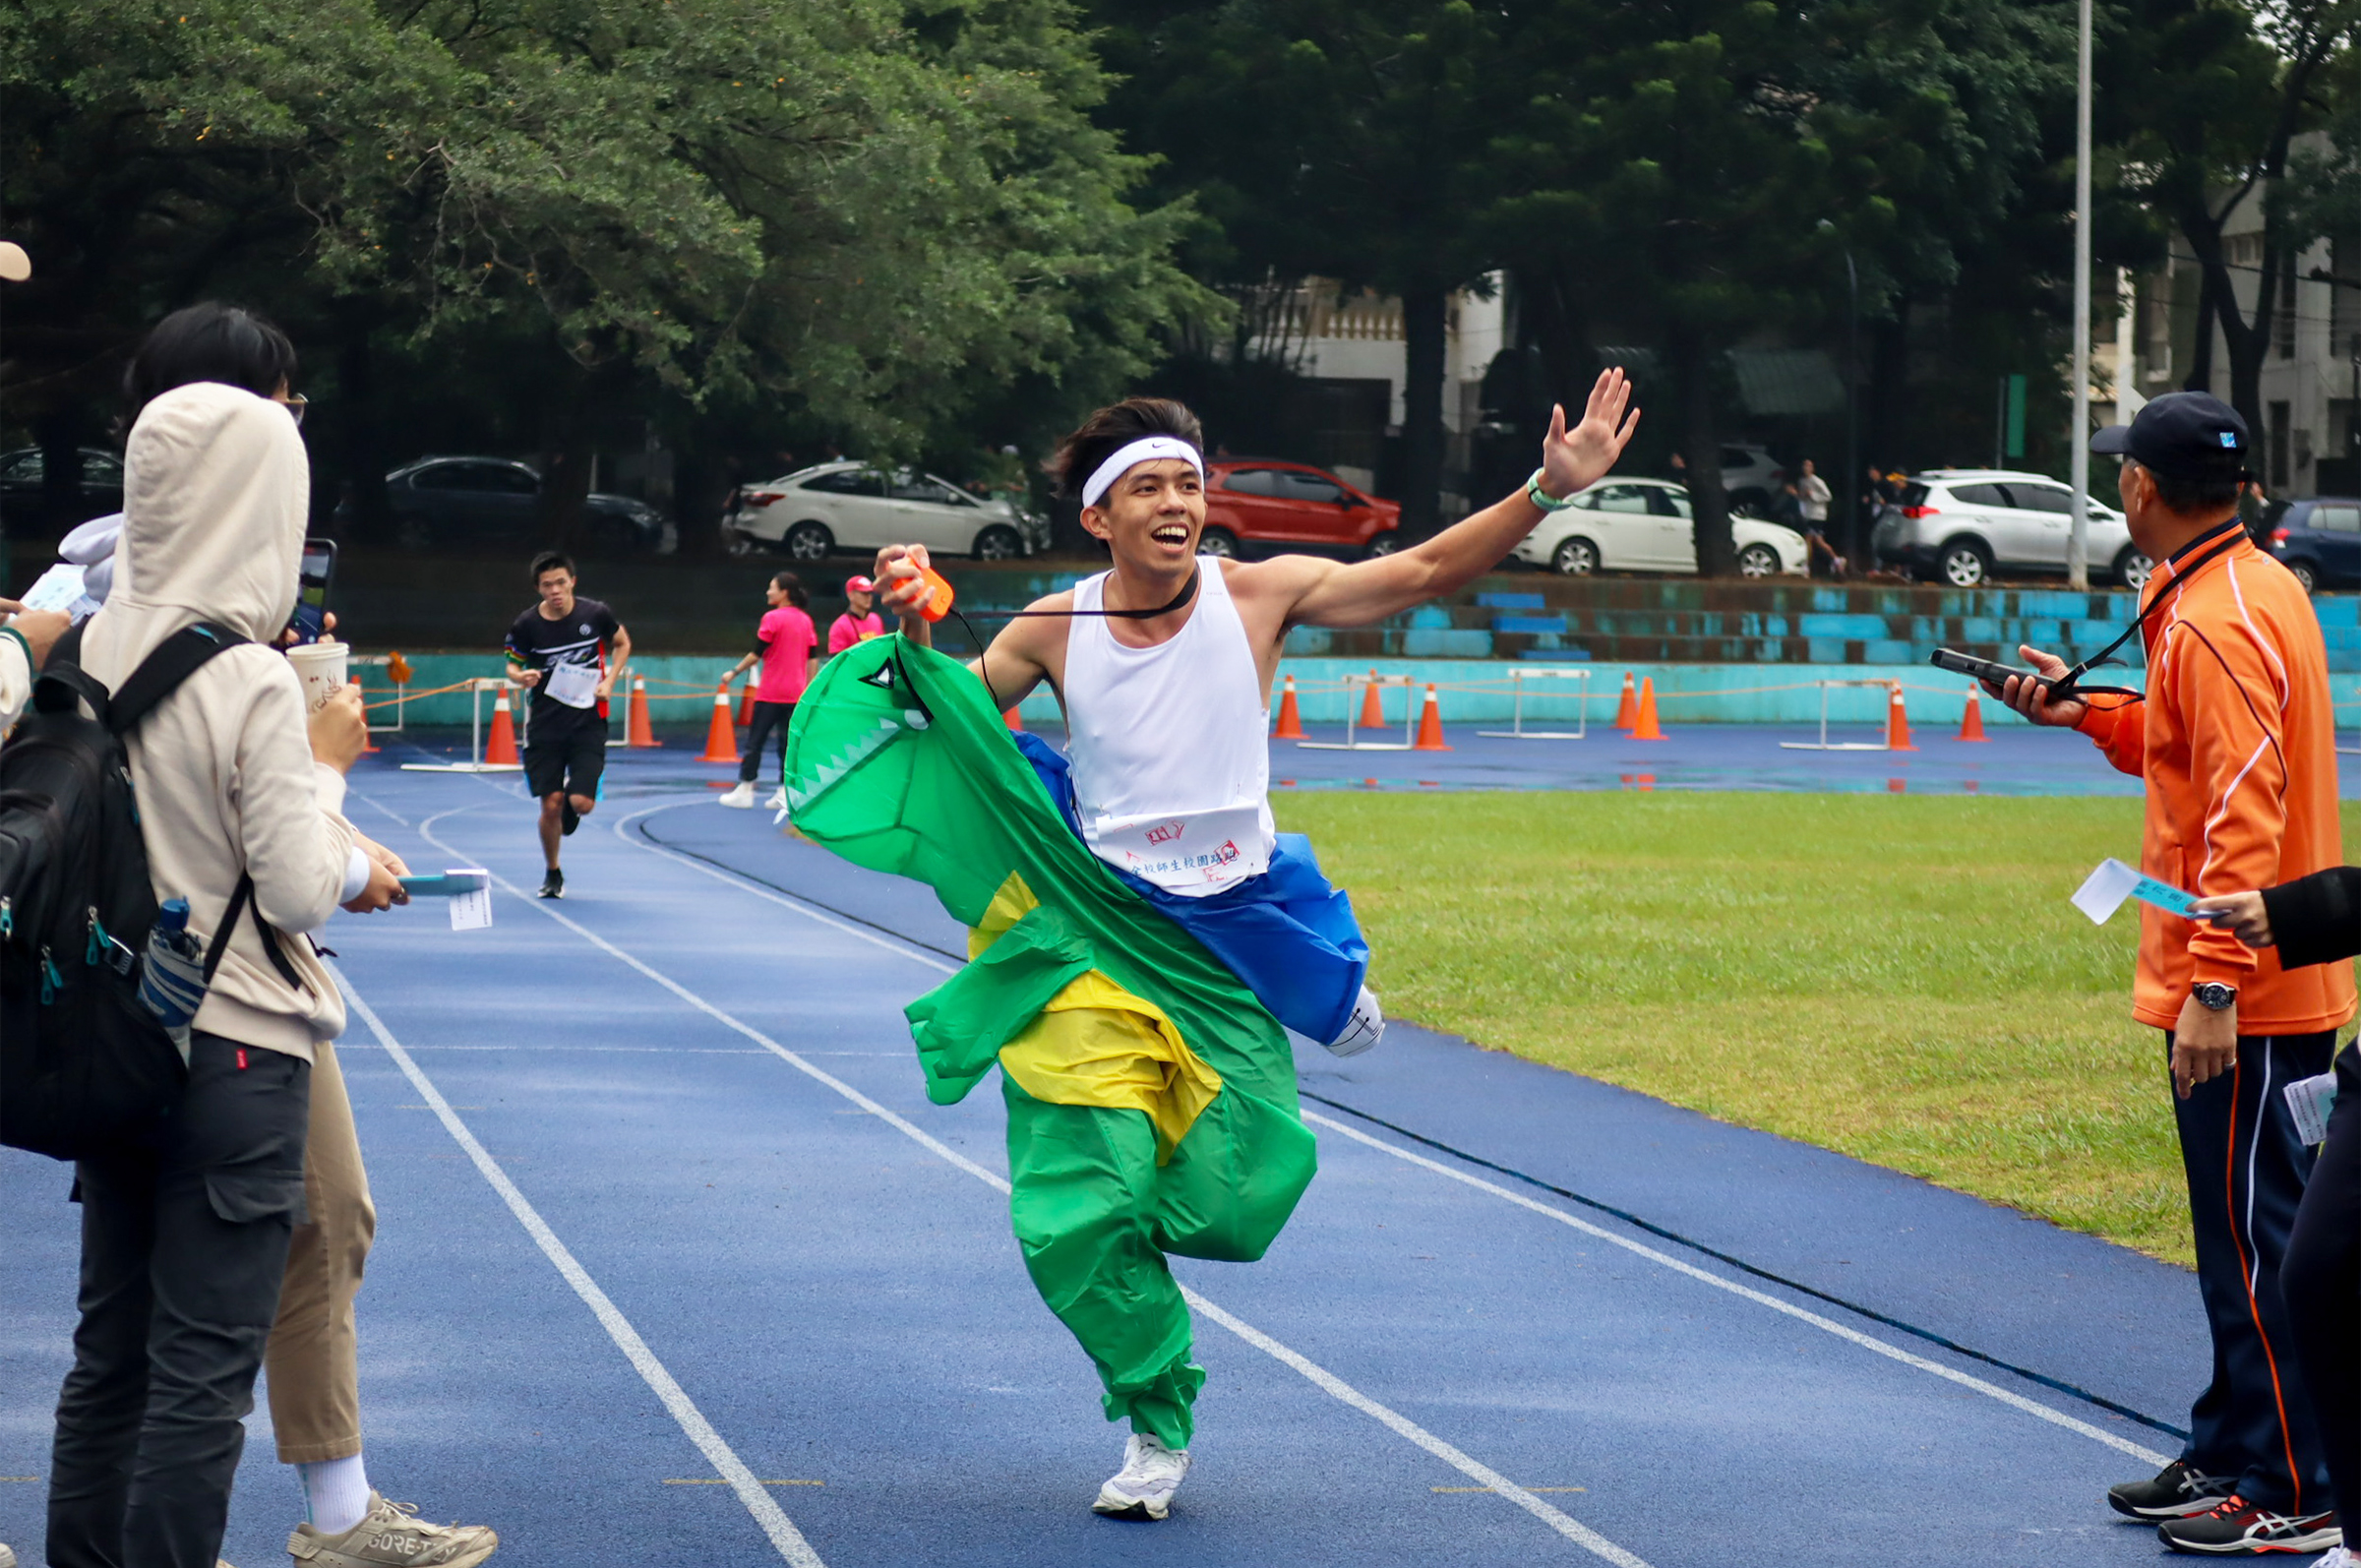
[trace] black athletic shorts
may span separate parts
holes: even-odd
[[[602,721],[575,724],[559,734],[550,735],[543,724],[534,724],[523,757],[527,786],[535,799],[561,792],[595,800],[606,757],[606,724]]]

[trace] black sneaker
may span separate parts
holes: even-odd
[[[570,836],[577,829],[580,819],[578,813],[572,807],[570,798],[561,800],[561,812],[562,836]]]
[[[2211,1478],[2183,1461],[2175,1460],[2150,1479],[2112,1486],[2106,1496],[2112,1509],[2134,1519],[2152,1521],[2184,1517],[2209,1511],[2232,1490],[2231,1483]]]
[[[2158,1527],[2158,1538],[2172,1550],[2191,1554],[2249,1555],[2321,1552],[2338,1544],[2342,1536],[2333,1511],[2299,1517],[2282,1516],[2263,1509],[2234,1494],[2203,1514],[2165,1522]]]
[[[544,899],[562,899],[564,895],[564,875],[560,869],[553,867],[548,869],[543,882],[539,890],[538,896]]]

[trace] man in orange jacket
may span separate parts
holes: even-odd
[[[2298,582],[2237,526],[2249,433],[2234,409],[2202,392],[2173,392],[2144,406],[2134,421],[2091,436],[2090,451],[2123,455],[2123,510],[2135,543],[2156,564],[2137,627],[2149,658],[2146,696],[2051,695],[2068,675],[2064,661],[2028,647],[2033,678],[2009,678],[1996,694],[2035,724],[2076,726],[2120,769],[2148,779],[2149,807],[2140,860],[2149,876],[2206,895],[2263,887],[2338,864],[2337,768],[2322,631]],[[2338,1537],[2312,1412],[2293,1373],[2277,1270],[2312,1165],[2279,1089],[2327,1069],[2339,1025],[2354,1014],[2354,979],[2342,965],[2284,970],[2271,949],[2250,950],[2228,932],[2143,906],[2131,1015],[2165,1032],[2203,1298],[2212,1332],[2212,1381],[2191,1409],[2189,1446],[2158,1477],[2112,1488],[2107,1503],[2133,1519],[2153,1519],[2167,1547],[2214,1557],[2327,1549]]]
[[[2059,658],[2025,647],[2034,678],[2010,677],[1997,694],[2031,721],[2087,733],[2117,768],[2147,781],[2143,872],[2205,896],[2273,885],[2341,862],[2331,707],[2323,635],[2301,585],[2244,534],[2236,509],[2249,442],[2241,416],[2210,395],[2184,392],[2149,402],[2130,425],[2096,432],[2090,450],[2124,455],[2119,490],[2135,543],[2155,562],[2138,628],[2147,650],[2146,697],[2050,695],[2069,671]],[[2214,1556],[2326,1550],[2339,1539],[2314,1418],[2295,1375],[2276,1275],[2313,1158],[2300,1141],[2280,1090],[2289,1082],[2328,1071],[2336,1031],[2357,1009],[2351,970],[2331,964],[2284,971],[2273,949],[2249,950],[2231,933],[2143,906],[2133,1016],[2165,1031],[2204,1298],[2214,1348],[2212,1380],[2192,1409],[2192,1435],[2181,1457],[2154,1478],[2110,1489],[2116,1511],[2157,1524],[2172,1549]]]

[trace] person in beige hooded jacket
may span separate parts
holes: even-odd
[[[308,723],[300,682],[272,644],[292,613],[309,496],[306,457],[290,412],[265,395],[213,382],[167,391],[141,409],[127,444],[126,520],[117,585],[84,632],[79,661],[99,683],[116,688],[171,633],[204,621],[252,639],[203,666],[142,722],[126,746],[155,890],[190,900],[192,929],[208,941],[222,926],[244,876],[254,889],[194,1025],[188,1090],[159,1147],[128,1147],[77,1163],[84,1244],[76,1357],[59,1404],[49,1500],[48,1561],[56,1568],[212,1568],[292,1231],[304,1214],[304,1152],[313,1053],[344,1026],[340,994],[307,937],[343,902],[386,901],[393,874],[370,860],[340,812],[344,772],[363,744],[356,702],[333,702]]]

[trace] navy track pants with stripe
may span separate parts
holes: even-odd
[[[2185,1460],[2210,1476],[2234,1480],[2239,1495],[2271,1511],[2315,1515],[2332,1507],[2323,1450],[2298,1367],[2279,1284],[2280,1267],[2314,1157],[2300,1142],[2282,1092],[2287,1083],[2329,1070],[2334,1046],[2334,1031],[2296,1036],[2240,1036],[2234,1067],[2174,1102],[2190,1196],[2200,1286],[2212,1341],[2212,1379],[2194,1404]]]

